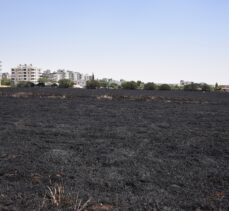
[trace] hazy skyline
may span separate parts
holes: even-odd
[[[93,73],[100,78],[107,77],[115,79],[137,80],[159,82],[165,82],[178,83],[181,79],[198,82],[229,84],[229,0],[223,0],[0,0],[1,5],[0,18],[0,59],[3,63],[3,71],[8,71],[19,64],[32,64],[45,70],[49,69],[53,70],[64,69],[76,70],[85,73]]]

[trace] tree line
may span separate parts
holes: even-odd
[[[99,88],[107,89],[120,89],[135,90],[139,89],[140,90],[175,90],[196,91],[204,91],[208,92],[213,91],[220,91],[221,87],[216,82],[215,86],[208,85],[207,83],[192,83],[181,86],[168,84],[157,84],[153,82],[144,83],[144,82],[137,80],[139,81],[124,81],[120,84],[115,83],[111,80],[101,79],[103,80],[97,80],[93,79],[86,82],[86,88],[89,89],[101,89]],[[54,83],[50,86],[53,87],[66,88],[70,88],[74,86],[74,82],[68,79],[60,79],[57,85],[57,83]],[[35,85],[34,83],[27,81],[22,81],[17,84],[17,87],[34,87],[36,86],[41,87],[45,87],[45,83],[42,79]],[[11,80],[9,79],[2,79],[1,82],[2,85],[10,86],[11,84]]]
[[[192,83],[182,86],[167,84],[157,84],[153,82],[144,83],[141,81],[125,81],[120,84],[122,85],[114,84],[110,84],[105,81],[101,80],[90,80],[92,81],[88,81],[86,85],[86,88],[91,89],[103,88],[114,89],[123,89],[134,90],[138,89],[147,90],[168,90],[166,91],[172,90],[176,90],[195,91],[218,91],[220,90],[220,86],[216,83],[216,85],[214,86],[209,85],[205,83]]]

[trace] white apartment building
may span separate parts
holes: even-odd
[[[42,71],[38,68],[32,66],[32,64],[28,65],[24,64],[26,65],[19,65],[18,67],[14,68],[11,69],[11,79],[14,84],[16,84],[21,81],[29,81],[35,83],[33,84],[37,84],[40,77],[40,72]]]
[[[86,81],[90,80],[94,77],[92,76],[87,74],[83,74],[78,72],[68,70],[60,69],[55,72],[51,72],[50,70],[47,70],[43,72],[42,77],[46,77],[48,80],[53,82],[58,83],[58,81],[64,79],[68,79],[74,82],[75,86],[84,87],[86,86]]]
[[[82,80],[82,74],[78,72],[73,72],[74,82],[76,82]]]
[[[2,78],[2,61],[0,61],[0,81]],[[0,83],[1,85],[1,81]]]
[[[73,71],[71,71],[67,70],[65,73],[65,79],[70,79],[68,80],[74,81],[74,75]]]
[[[222,91],[229,92],[229,85],[221,85],[220,87]]]
[[[83,79],[86,81],[92,80],[92,76],[87,74],[85,74],[84,76],[83,74]]]
[[[7,72],[5,72],[1,74],[1,78],[4,79],[10,79],[11,78],[9,73]]]

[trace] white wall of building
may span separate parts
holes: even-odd
[[[12,80],[14,84],[16,84],[21,81],[29,81],[34,83],[37,84],[40,77],[41,71],[39,68],[34,67],[30,64],[31,65],[26,65],[27,64],[23,65],[19,65],[18,67],[14,68],[11,69],[11,80]]]
[[[92,76],[87,74],[81,74],[81,73],[68,70],[67,71],[63,70],[58,70],[55,72],[45,71],[43,74],[43,76],[48,78],[49,80],[57,83],[60,80],[64,79],[68,79],[74,82],[75,85],[79,85],[81,87],[85,87],[86,85],[86,81],[93,79],[92,78]]]

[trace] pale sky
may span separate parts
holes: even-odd
[[[0,0],[0,59],[3,63],[3,71],[8,71],[19,64],[32,64],[45,70],[68,69],[85,73],[94,73],[97,78],[107,77],[115,79],[138,80],[155,82],[178,83],[181,79],[190,81],[225,84],[229,84],[229,0],[224,0]]]

